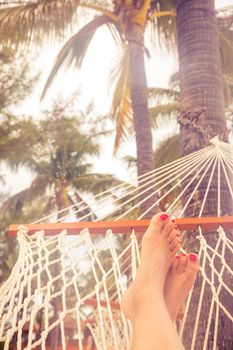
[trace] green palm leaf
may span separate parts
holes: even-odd
[[[223,72],[224,74],[233,78],[233,58],[232,60],[233,54],[233,39],[232,41],[228,38],[224,32],[220,30],[219,34],[220,36],[220,50],[222,65]]]
[[[166,118],[170,120],[174,119],[179,114],[180,110],[180,106],[178,102],[173,102],[175,103],[170,103],[158,105],[154,107],[150,108],[150,112],[152,121],[152,126],[154,127],[158,127],[158,117],[161,117]]]
[[[7,118],[3,120],[0,126],[0,160],[4,160],[12,169],[16,169],[20,165],[24,164],[31,156],[33,151],[32,146],[40,137],[38,130],[34,123],[30,119],[26,120],[18,121],[13,118]]]
[[[133,121],[133,115],[131,103],[130,90],[129,64],[129,56],[128,47],[124,46],[120,54],[115,61],[115,65],[112,69],[109,80],[111,86],[114,86],[112,105],[110,116],[116,126],[115,140],[114,145],[114,152],[117,152],[122,142],[128,138],[128,134],[130,129],[132,129]]]
[[[177,159],[179,159],[180,155],[179,154],[179,134],[176,134],[165,138],[167,139],[162,141],[158,144],[154,153],[155,165],[155,169],[156,169]],[[123,159],[126,163],[129,169],[133,166],[136,166],[136,158],[132,156],[126,155]]]
[[[30,186],[24,190],[10,197],[4,202],[0,208],[0,214],[3,215],[8,211],[18,212],[22,209],[24,205],[33,201],[41,195],[41,194],[46,192],[46,188],[50,185],[50,181],[46,175],[37,175],[35,179],[32,181]]]
[[[71,66],[74,62],[77,67],[80,67],[82,63],[87,50],[92,39],[97,29],[101,26],[110,22],[112,20],[108,18],[110,17],[102,16],[97,17],[86,25],[77,33],[68,40],[61,50],[58,55],[54,66],[49,76],[43,91],[42,94],[42,100],[45,95],[49,87],[52,83],[57,73],[62,65]]]
[[[21,2],[15,6],[4,7],[0,9],[0,30],[2,34],[0,37],[5,44],[9,42],[17,47],[27,43],[27,45],[33,43],[40,44],[46,40],[44,39],[52,40],[64,34],[67,27],[72,24],[74,17],[77,13],[77,9],[80,1],[43,0],[37,1],[27,1]]]
[[[97,216],[94,214],[92,209],[82,196],[76,191],[73,196],[73,197],[68,194],[68,196],[72,205],[73,205],[73,209],[78,219],[84,216],[88,220],[93,221],[97,219]]]
[[[150,8],[148,15],[148,27],[151,40],[155,45],[160,47],[160,48],[164,47],[164,43],[167,48],[173,48],[176,40],[176,24],[175,1],[173,0],[168,1],[164,0],[157,0],[155,1],[151,1]]]
[[[180,156],[179,151],[179,133],[177,136],[177,134],[171,136],[165,140],[160,143],[157,148],[157,149],[154,154],[155,162],[155,168],[161,167],[161,166],[169,163],[177,159],[179,159]]]
[[[150,99],[152,98],[161,99],[159,98],[164,97],[168,99],[174,98],[173,99],[178,101],[180,92],[174,89],[168,88],[154,87],[152,87],[148,89],[148,95]]]
[[[96,194],[106,190],[106,189],[123,183],[123,182],[117,179],[112,175],[110,174],[90,173],[88,174],[83,174],[72,180],[72,185],[80,191]]]

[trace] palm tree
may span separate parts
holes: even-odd
[[[91,40],[96,29],[104,24],[113,25],[115,30],[120,34],[120,39],[127,43],[127,49],[126,56],[129,63],[129,72],[126,73],[130,83],[128,83],[130,98],[130,102],[127,100],[128,96],[121,98],[121,110],[118,115],[118,119],[124,110],[123,117],[125,116],[125,111],[132,107],[134,118],[134,125],[137,149],[137,171],[139,177],[149,171],[153,170],[154,166],[153,161],[153,153],[151,127],[151,123],[148,110],[147,97],[147,86],[144,59],[144,30],[146,22],[148,10],[150,6],[150,0],[144,1],[113,1],[114,8],[112,12],[107,12],[102,9],[97,9],[104,14],[94,19],[84,27],[74,36],[67,42],[59,54],[55,65],[52,71],[45,87],[44,94],[52,81],[54,76],[67,57],[68,54],[72,53],[71,60],[75,59],[79,66],[81,63],[88,45]],[[152,214],[147,210],[154,201],[153,195],[149,200],[141,205],[142,212],[147,212],[147,216]]]
[[[104,6],[100,7],[90,2],[70,2],[62,1],[62,6],[57,7],[58,1],[42,1],[32,4],[26,1],[24,6],[9,8],[4,7],[0,14],[1,26],[3,29],[13,23],[13,28],[8,35],[2,38],[13,41],[17,46],[21,40],[17,34],[14,38],[13,33],[16,28],[23,42],[32,40],[31,24],[34,23],[38,31],[49,22],[49,29],[53,22],[55,28],[60,30],[62,25],[67,21],[71,20],[78,6],[89,8],[99,11],[102,15],[94,19],[85,26],[67,42],[58,56],[57,61],[52,71],[45,89],[49,86],[55,74],[65,59],[69,56],[72,62],[74,59],[79,66],[81,64],[88,46],[92,39],[96,29],[104,25],[108,25],[110,29],[120,34],[121,41],[127,42],[129,52],[130,82],[130,95],[134,117],[134,121],[137,149],[137,160],[138,176],[154,169],[153,158],[151,126],[147,103],[147,87],[144,62],[144,31],[147,18],[147,14],[151,4],[151,0],[125,1],[112,1],[112,6],[107,11]],[[63,23],[59,25],[58,20],[61,7],[68,14]],[[54,15],[45,18],[46,11],[50,11],[52,6]],[[142,210],[146,212],[146,207],[150,207],[150,200],[144,204]],[[38,17],[33,15],[36,10],[40,13],[44,12],[42,17]],[[21,20],[27,18],[26,25],[22,26]]]
[[[23,161],[24,165],[28,167],[35,176],[29,187],[5,200],[0,209],[0,215],[5,225],[10,221],[25,222],[35,220],[35,215],[45,215],[54,210],[58,211],[58,220],[64,214],[76,215],[77,210],[81,216],[91,214],[92,210],[83,197],[83,193],[95,194],[121,182],[111,175],[105,174],[99,174],[91,172],[92,165],[87,160],[99,155],[99,146],[96,141],[98,137],[96,130],[96,122],[94,126],[85,124],[85,134],[81,127],[84,116],[83,114],[79,120],[76,116],[67,117],[63,115],[65,107],[58,104],[53,108],[49,119],[41,120],[37,128],[34,128],[34,133],[41,136],[34,143],[30,145],[30,154],[25,153]],[[55,327],[51,336],[51,348],[56,350],[59,339],[59,328]],[[54,318],[58,318],[59,302],[58,298],[54,298],[53,303]],[[75,212],[70,211],[59,213],[63,209],[70,205],[74,206]],[[53,265],[53,272],[56,277],[59,272],[59,263]],[[62,287],[57,281],[54,285],[55,291]],[[8,162],[15,165],[15,160],[9,157]],[[10,259],[7,257],[8,260],[4,259],[2,266]],[[93,213],[92,218],[96,218]]]
[[[89,209],[88,204],[83,197],[83,193],[98,193],[108,187],[120,182],[112,176],[107,174],[99,174],[91,171],[92,164],[87,161],[87,158],[91,159],[99,154],[99,145],[96,141],[100,134],[96,124],[87,121],[87,116],[82,114],[80,118],[86,119],[85,132],[81,129],[82,122],[77,116],[63,117],[63,115],[69,106],[65,106],[60,103],[55,106],[47,115],[50,119],[43,119],[37,123],[30,120],[18,120],[12,116],[9,120],[3,120],[0,129],[1,138],[0,139],[0,162],[8,165],[13,171],[18,169],[22,165],[30,170],[32,174],[32,181],[28,188],[10,197],[3,197],[0,211],[1,221],[1,232],[12,222],[31,222],[53,211],[57,211],[78,202],[79,205],[74,206],[76,212],[79,209],[81,217],[85,215]]]
[[[218,135],[221,139],[226,141],[228,137],[224,106],[224,97],[223,84],[220,55],[218,43],[218,32],[217,23],[214,10],[214,1],[209,0],[204,3],[200,1],[190,2],[180,1],[177,2],[177,21],[180,70],[181,100],[181,106],[182,112],[179,118],[180,128],[180,144],[181,154],[185,155],[206,146],[212,137]],[[223,211],[221,215],[231,214],[232,210],[232,204],[228,199],[227,187],[222,186],[222,205]],[[212,215],[216,214],[212,204],[213,199],[216,193],[216,187],[213,186],[204,215]],[[189,209],[189,215],[195,215],[190,204]],[[196,15],[198,19],[193,20]],[[187,17],[186,21],[183,19]]]
[[[81,193],[98,193],[108,187],[121,183],[111,175],[103,174],[99,174],[91,172],[92,165],[86,159],[99,155],[99,145],[93,139],[99,136],[92,130],[84,134],[81,130],[81,121],[74,117],[63,117],[61,114],[65,107],[61,109],[58,105],[53,111],[53,115],[48,119],[40,121],[39,126],[34,131],[38,137],[34,145],[30,145],[31,151],[29,155],[25,152],[25,156],[23,160],[24,166],[28,167],[34,176],[34,177],[29,187],[22,191],[5,200],[1,207],[1,215],[5,215],[9,210],[18,216],[21,211],[26,207],[27,216],[31,220],[35,219],[29,209],[33,207],[33,201],[37,207],[40,202],[44,213],[49,212],[53,209],[60,210],[74,204],[76,201],[86,203]],[[15,160],[9,157],[8,163],[16,165]],[[43,203],[41,202],[43,196]]]
[[[177,115],[180,115],[181,111],[180,94],[180,83],[178,79],[178,73],[176,73],[171,78],[169,84],[170,88],[149,88],[149,110],[152,122],[152,127],[157,131],[162,127],[166,126],[166,130],[172,129],[175,134],[170,137],[168,132],[165,138],[160,142],[158,141],[156,145],[155,160],[155,168],[156,168],[165,164],[172,160],[180,158],[180,153],[176,151],[179,149],[179,137],[172,137],[179,133],[178,128]],[[223,75],[225,111],[225,116],[227,123],[227,129],[231,134],[232,130],[232,119],[233,87],[230,78]]]
[[[21,56],[15,60],[12,50],[5,47],[1,47],[0,54],[0,87],[1,91],[0,104],[0,164],[11,163],[12,170],[15,170],[19,164],[23,164],[32,154],[31,146],[39,138],[35,131],[34,123],[29,119],[20,118],[15,116],[15,112],[16,108],[32,90],[35,84],[35,77],[31,77],[28,73],[28,64]],[[7,217],[1,218],[0,231],[0,283],[7,278],[14,265],[16,258],[16,249],[15,240],[7,240],[6,229],[10,222]],[[8,194],[3,192],[7,177],[3,172],[3,168],[1,165],[0,178],[2,186],[0,192],[1,204],[7,199]],[[12,215],[11,220],[15,219]]]
[[[134,117],[134,124],[137,148],[137,167],[139,176],[153,169],[153,159],[151,125],[147,104],[146,80],[144,62],[144,30],[149,18],[152,22],[156,22],[159,31],[162,27],[164,37],[168,39],[168,33],[174,28],[175,20],[174,1],[169,2],[144,0],[130,1],[117,0],[113,1],[111,6],[105,4],[96,6],[95,2],[89,1],[78,2],[74,1],[69,2],[53,0],[47,1],[43,0],[31,3],[25,0],[23,5],[10,8],[4,7],[0,15],[0,21],[2,29],[12,28],[5,33],[2,40],[13,42],[17,45],[27,42],[40,41],[46,37],[51,38],[51,35],[60,35],[68,23],[73,23],[77,7],[89,8],[97,11],[103,15],[97,17],[85,26],[67,42],[58,56],[57,61],[49,77],[45,90],[47,89],[61,65],[68,59],[68,63],[74,60],[79,67],[96,30],[103,25],[107,25],[113,33],[116,41],[125,43],[128,51],[124,56],[124,62],[128,61],[129,69],[125,68],[121,71],[114,97],[112,114],[118,122],[118,136],[116,144],[119,144],[119,137],[125,134],[124,127],[132,106]],[[46,26],[46,33],[39,34]],[[144,205],[150,208],[150,201]],[[126,78],[122,85],[122,77]],[[35,30],[39,35],[34,36]],[[36,10],[38,15],[33,16]],[[152,203],[154,198],[150,198]]]
[[[201,0],[179,0],[176,2],[177,14],[177,25],[178,47],[180,67],[181,108],[182,112],[178,120],[180,124],[180,150],[182,155],[186,155],[207,145],[212,137],[219,135],[221,140],[227,141],[228,137],[224,107],[223,81],[222,76],[220,55],[218,37],[218,30],[214,7],[214,0],[201,1]],[[209,191],[204,210],[202,216],[221,215],[227,215],[232,214],[232,203],[229,196],[227,184],[222,181],[221,186],[221,213],[217,213],[214,206],[217,190],[217,178],[215,178]],[[227,349],[232,347],[232,338],[231,330],[232,324],[227,320],[225,315],[220,310],[219,317],[219,323],[217,347]],[[198,337],[195,344],[198,349],[203,347],[203,342],[206,326],[206,321],[205,316],[209,309],[212,291],[208,290],[205,296],[202,308],[201,324],[198,330]],[[206,179],[202,184],[202,189],[196,193],[195,201],[190,204],[186,214],[188,216],[197,216],[200,210],[198,203],[202,203],[208,181],[208,173]],[[186,330],[185,339],[187,349],[190,346],[188,340],[194,320],[195,315],[190,315],[189,320],[189,324]],[[232,313],[232,305],[224,290],[220,297],[221,301],[226,308]],[[205,237],[207,244],[215,249],[216,243],[213,233],[207,232]],[[198,301],[199,295],[201,288],[201,282],[198,278],[193,300],[194,306]],[[208,342],[208,347],[212,348],[214,340],[214,325],[212,321],[210,336]],[[187,250],[192,243],[192,247],[198,249],[198,240],[190,239],[187,245]],[[221,268],[221,265],[217,260],[214,264],[218,272]],[[207,268],[205,272],[208,276],[212,271]]]
[[[196,149],[206,146],[210,137],[219,134],[225,139],[226,126],[224,110],[223,87],[221,73],[221,64],[218,43],[218,31],[216,19],[214,13],[214,1],[209,0],[204,3],[199,1],[194,2],[177,1],[177,22],[179,51],[180,73],[181,95],[181,105],[183,113],[180,119],[181,129],[181,147],[184,151],[183,154],[189,153]],[[187,119],[198,118],[193,124],[191,130],[184,126],[185,115]],[[199,15],[197,20],[193,24],[188,26],[188,20],[183,19],[189,16],[191,21],[193,16]],[[189,139],[189,145],[187,145],[187,132],[190,134]],[[197,130],[195,123],[204,130]],[[209,135],[203,131],[209,128]],[[201,19],[206,15],[204,24]],[[205,117],[202,116],[205,109]],[[197,40],[200,36],[202,40]],[[183,136],[185,131],[186,137]]]
[[[206,145],[210,137],[220,133],[222,138],[226,140],[226,125],[224,115],[223,93],[220,63],[220,57],[218,49],[218,33],[213,0],[202,1],[198,0],[176,0],[177,22],[177,32],[180,62],[181,100],[182,113],[179,119],[181,126],[181,136],[182,154],[187,154]],[[128,42],[130,69],[130,89],[132,104],[135,115],[135,123],[137,146],[144,144],[143,132],[138,127],[144,128],[144,121],[149,119],[146,111],[145,75],[144,69],[142,40],[146,21],[146,13],[149,8],[150,1],[131,2],[114,1],[113,11],[109,11],[94,5],[88,6],[101,11],[102,15],[89,23],[67,43],[60,54],[52,75],[53,76],[69,52],[74,53],[70,57],[75,58],[77,63],[81,63],[89,43],[93,36],[96,29],[104,24],[109,23],[117,28],[118,32],[123,33]],[[44,21],[48,20],[40,16],[35,20],[34,16],[26,16],[27,12],[33,14],[33,7],[47,9],[45,1],[25,7],[22,11],[7,10],[1,15],[3,26],[16,22],[17,33],[21,34],[26,19],[34,23],[42,29]],[[142,152],[138,152],[138,174],[149,169],[149,164],[153,165],[151,158],[151,135],[147,140],[147,145]],[[223,185],[224,210],[223,214],[231,212],[232,205],[228,201],[227,194]],[[210,215],[212,211],[211,203],[216,189],[213,187],[207,210],[204,215]],[[133,76],[136,70],[135,64],[137,56],[142,69],[138,75]],[[166,1],[153,1],[153,6],[159,2],[161,6],[168,6]],[[124,98],[124,110],[129,111],[129,102]],[[150,132],[150,121],[145,125],[146,135]],[[231,46],[229,37],[223,44],[229,49]],[[194,205],[187,214],[195,216]],[[226,338],[229,334],[228,330],[220,333]],[[223,346],[227,348],[226,341],[223,340],[219,347]],[[48,1],[49,7],[57,1]],[[30,30],[23,37],[26,41]],[[9,18],[15,18],[17,21],[8,21]],[[68,9],[67,1],[63,8]],[[138,107],[139,97],[142,104]],[[75,12],[73,6],[70,14]],[[210,240],[209,245],[215,244]],[[135,109],[140,110],[139,115]],[[141,114],[145,119],[140,119]],[[24,19],[23,24],[19,22]],[[27,30],[31,26],[26,26]],[[9,32],[12,37],[12,31]]]

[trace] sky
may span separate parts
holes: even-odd
[[[233,1],[231,0],[215,0],[215,7],[218,8],[224,7],[230,5],[232,5],[233,3]]]
[[[52,67],[56,56],[59,50],[59,46],[46,50],[35,63],[35,69],[43,69],[43,74],[35,92],[23,106],[24,113],[29,114],[33,113],[36,117],[40,114],[40,110],[48,106],[58,93],[62,92],[65,98],[80,85],[83,107],[88,104],[90,100],[93,100],[97,113],[104,114],[109,110],[111,102],[109,88],[106,84],[112,61],[116,52],[116,48],[108,31],[104,30],[97,32],[95,40],[91,45],[89,53],[81,71],[78,73],[72,70],[64,75],[60,74],[44,102],[40,103],[40,95],[45,82]],[[172,55],[165,55],[158,52],[151,52],[151,58],[147,63],[147,77],[149,86],[157,86],[164,87],[168,86],[168,82],[171,74],[177,70],[177,64]],[[117,158],[113,156],[113,138],[107,138],[104,145],[102,157],[95,162],[94,167],[96,172],[110,172],[116,174],[119,178],[128,179],[127,169],[123,167],[120,158],[125,155],[125,150],[120,151]],[[31,174],[23,169],[15,174],[9,173],[5,167],[6,180],[7,178],[5,189],[11,193],[17,192],[28,186],[31,180]],[[233,4],[233,0],[215,0],[216,8],[218,8]],[[132,155],[135,151],[134,146],[131,142],[127,148]],[[161,139],[163,135],[163,131],[156,136]]]

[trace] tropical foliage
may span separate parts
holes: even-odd
[[[93,10],[102,15],[90,21],[67,42],[59,54],[55,65],[46,84],[44,94],[50,85],[61,66],[73,63],[80,69],[88,48],[97,30],[104,25],[109,28],[117,45],[122,48],[122,54],[117,56],[110,80],[115,87],[113,97],[111,116],[116,123],[116,134],[115,149],[117,150],[126,136],[132,133],[133,126],[131,92],[135,74],[129,74],[133,63],[130,58],[132,54],[130,44],[132,35],[136,35],[132,30],[135,24],[143,27],[147,24],[152,37],[161,45],[167,44],[170,49],[176,43],[175,6],[175,1],[114,1],[110,3],[102,2],[99,6],[93,1],[60,1],[55,0],[30,2],[25,0],[17,6],[10,7],[5,5],[1,12],[0,20],[1,28],[10,28],[2,39],[6,42],[10,42],[22,47],[26,43],[40,43],[44,40],[50,40],[60,36],[67,26],[74,23],[78,16],[77,10],[81,7]],[[230,27],[232,12],[232,7],[218,13],[221,49],[221,55],[227,81],[233,77],[232,57],[233,49]],[[144,121],[144,128],[146,128],[145,120],[148,120],[147,135],[150,134],[150,123],[148,115]],[[170,113],[170,108],[177,108],[177,106],[163,105],[164,110]],[[139,107],[134,104],[134,115]],[[141,148],[141,140],[139,135],[138,147]],[[155,107],[153,114],[160,113]],[[140,65],[137,60],[137,66],[144,65],[142,60]],[[41,31],[46,27],[46,33]],[[148,144],[148,150],[153,146]],[[140,36],[144,36],[142,30]],[[33,15],[36,11],[37,16]],[[143,40],[140,45],[143,45]]]
[[[57,104],[47,119],[43,120],[36,124],[31,123],[28,133],[34,137],[34,143],[30,143],[30,153],[26,142],[24,156],[21,161],[21,158],[6,159],[7,163],[16,165],[23,164],[34,174],[34,179],[28,188],[5,201],[1,208],[1,213],[6,213],[10,208],[12,213],[22,211],[27,202],[31,210],[33,201],[39,200],[41,195],[43,198],[43,209],[44,213],[48,213],[52,208],[56,209],[60,209],[73,203],[74,201],[68,191],[74,191],[74,196],[82,197],[81,192],[97,193],[118,181],[109,175],[91,173],[92,164],[90,162],[93,158],[98,156],[100,148],[97,142],[98,135],[93,125],[88,127],[87,117],[83,114],[78,119],[76,115],[67,117],[62,115],[65,107]],[[14,129],[9,135],[9,141],[14,142]],[[85,127],[86,131],[82,131],[82,119],[86,119]]]
[[[113,99],[112,117],[117,121],[117,136],[116,147],[119,147],[121,138],[126,135],[126,128],[132,128],[132,110],[134,114],[134,119],[137,144],[138,175],[153,168],[152,140],[150,129],[150,119],[147,106],[147,90],[144,65],[144,55],[146,51],[143,41],[145,25],[151,22],[154,34],[155,24],[158,32],[162,34],[163,39],[171,38],[169,45],[174,44],[176,35],[171,36],[171,29],[174,34],[175,1],[113,1],[111,7],[98,6],[94,1],[60,1],[56,0],[42,1],[28,2],[20,2],[20,6],[4,6],[0,13],[0,25],[3,30],[2,41],[6,43],[13,43],[16,47],[23,46],[27,43],[37,42],[59,36],[72,21],[77,13],[76,10],[81,6],[102,13],[87,24],[65,44],[58,57],[45,88],[45,92],[52,82],[57,72],[64,63],[75,63],[77,67],[81,66],[90,43],[97,29],[104,25],[108,26],[116,42],[123,46],[124,50],[118,61],[112,74],[112,80],[116,87]],[[66,151],[70,149],[63,139],[60,144],[62,134],[57,138],[52,135],[51,140],[58,142],[59,148],[54,149],[44,130],[49,147],[44,147],[44,153],[37,149],[35,153],[37,159],[30,159],[29,165],[36,175],[34,182],[35,191],[25,190],[23,195],[13,198],[12,202],[6,202],[2,210],[9,208],[23,210],[23,203],[25,198],[30,199],[39,198],[39,193],[43,192],[43,199],[47,204],[47,209],[52,205],[56,204],[59,209],[64,207],[70,199],[68,188],[77,193],[76,186],[82,184],[80,177],[84,176],[88,170],[88,164],[78,163],[79,157],[74,154],[75,162],[74,168],[72,163],[73,149],[71,145],[71,153]],[[192,129],[194,119],[200,116],[193,112],[198,102],[196,96],[200,90],[199,77],[205,83],[200,65],[195,79],[187,78],[188,74],[183,74],[182,86],[187,82],[188,89],[181,89],[182,99],[182,108],[193,119],[183,120],[182,131],[182,147],[184,155],[205,145],[209,138],[207,134],[203,143],[195,125],[196,130]],[[227,83],[225,91],[231,91],[232,78],[233,74],[232,55],[233,49],[231,28],[232,8],[218,14],[221,58],[224,69],[224,78]],[[193,64],[192,58],[193,51],[188,49],[188,40],[182,37],[182,33],[187,33],[179,27],[178,33],[181,68],[184,69],[184,62]],[[201,9],[202,20],[197,16],[196,20],[200,28],[203,23],[214,23],[215,19],[213,13],[212,2],[206,1],[208,9]],[[218,58],[217,33],[216,27],[210,38],[212,53],[208,57],[212,67],[217,67],[218,74],[220,70],[220,60],[215,65],[211,58]],[[215,124],[224,128],[225,123],[224,112],[215,117]],[[207,111],[202,119],[204,127],[209,121],[214,120],[214,113]],[[211,101],[219,99],[218,92],[222,93],[220,84],[216,84],[213,89],[217,98]],[[199,45],[197,54],[200,63],[204,48]],[[185,21],[178,22],[188,29],[188,14]],[[187,90],[193,88],[195,98],[191,99],[191,94],[187,94]],[[206,215],[211,214],[212,196]],[[86,153],[90,155],[94,152],[91,144]],[[207,12],[213,18],[212,22],[203,15]],[[188,6],[195,8],[194,1],[187,1]],[[154,109],[154,114],[161,114],[161,110]],[[170,113],[169,105],[162,108]],[[71,134],[71,138],[77,136],[82,139],[81,135]],[[191,101],[190,105],[184,103],[185,99]],[[219,100],[222,104],[221,109],[224,104],[221,95]],[[218,128],[214,127],[212,131],[216,134]],[[204,193],[200,193],[200,204]],[[221,76],[217,76],[218,83],[221,81]],[[185,1],[175,2],[184,5]],[[196,1],[201,5],[204,1]],[[44,35],[44,27],[48,29]],[[186,73],[194,73],[191,69]],[[82,165],[83,172],[78,168]],[[52,199],[49,193],[53,193]],[[204,102],[201,106],[206,107]],[[67,125],[71,122],[67,120]]]
[[[77,66],[80,66],[90,43],[96,30],[103,25],[107,25],[112,32],[117,41],[122,42],[127,45],[129,51],[130,83],[130,98],[134,115],[134,125],[137,147],[138,171],[139,176],[148,171],[153,170],[153,159],[151,126],[147,103],[147,87],[144,63],[144,29],[147,19],[148,9],[152,10],[150,0],[139,1],[113,1],[110,8],[101,7],[91,2],[62,2],[66,14],[67,4],[76,4],[76,7],[80,6],[98,11],[101,15],[95,18],[82,28],[78,33],[71,37],[59,54],[55,65],[46,84],[45,91],[51,83],[57,71],[66,60],[69,64],[75,62]],[[50,21],[49,16],[45,16],[50,22],[49,29],[54,24],[52,31],[48,30],[50,36],[56,26],[60,29],[57,25],[57,21],[53,21],[53,17],[57,15],[59,19],[59,13],[60,1],[51,1],[47,2],[43,1],[31,4],[27,1],[23,6],[19,6],[15,8],[4,7],[2,11],[2,20],[0,24],[2,28],[8,28],[12,24],[10,33],[14,33],[16,28],[19,34],[23,31],[21,35],[23,39],[22,42],[29,41],[33,38],[32,22],[38,30],[47,27],[41,16],[37,16],[38,20],[32,15],[37,11],[46,14],[46,9],[53,10],[53,14]],[[3,40],[14,42],[18,47],[19,41],[16,35],[12,40],[11,34]],[[121,115],[123,110],[129,110],[129,103],[126,101],[118,111]],[[68,9],[70,21],[74,13],[72,6],[72,11]],[[28,23],[22,28],[22,19]],[[122,119],[120,115],[116,119]]]
[[[95,123],[82,111],[77,116],[77,110],[71,114],[67,113],[73,109],[59,102],[51,110],[46,112],[46,118],[37,121],[27,120],[18,120],[10,124],[6,122],[2,124],[2,134],[7,135],[6,139],[1,137],[2,148],[1,159],[13,169],[17,169],[22,165],[32,173],[32,180],[27,188],[9,197],[5,197],[0,208],[1,228],[3,234],[6,227],[11,223],[21,222],[25,223],[33,221],[52,212],[56,212],[71,205],[74,210],[64,212],[60,215],[70,214],[73,218],[78,210],[79,219],[92,211],[85,199],[87,194],[94,194],[120,183],[113,175],[94,173],[92,169],[92,161],[99,155],[100,147],[98,142],[100,135],[105,135],[104,131],[98,131],[104,127],[101,121]],[[4,267],[6,272],[6,259],[3,259]],[[11,259],[11,254],[8,254],[7,259]],[[53,219],[57,219],[56,213]],[[85,118],[85,125],[82,123]]]
[[[18,108],[27,95],[29,96],[35,84],[37,76],[31,77],[28,73],[28,64],[21,56],[16,60],[13,56],[12,49],[2,48],[0,55],[0,86],[1,90],[0,103],[0,162],[1,166],[0,177],[1,183],[0,200],[2,204],[8,197],[8,193],[4,186],[7,181],[7,174],[2,165],[7,163],[13,171],[20,165],[24,163],[27,158],[31,156],[31,145],[35,143],[37,138],[36,134],[31,132],[34,124],[30,119],[24,119],[16,116]],[[9,223],[6,217],[1,217],[0,238],[0,255],[1,259],[0,280],[4,279],[11,269],[15,260],[14,250],[15,252],[15,244],[14,240],[7,242],[5,234],[5,229]]]

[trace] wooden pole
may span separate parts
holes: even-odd
[[[123,221],[107,221],[85,222],[74,222],[52,223],[28,224],[23,225],[28,231],[29,235],[41,230],[45,231],[45,235],[51,236],[57,234],[63,230],[66,230],[68,235],[74,235],[78,234],[85,229],[88,229],[91,234],[104,234],[109,228],[114,234],[129,233],[133,230],[135,230],[135,233],[143,233],[147,228],[149,224],[149,220],[125,220]],[[200,226],[204,231],[212,230],[216,230],[220,225],[225,229],[233,229],[233,216],[225,216],[223,217],[179,218],[175,219],[176,223],[181,231],[195,230]],[[20,225],[14,224],[9,227],[8,233],[10,237],[15,237],[19,229]]]

